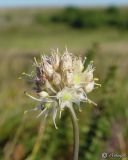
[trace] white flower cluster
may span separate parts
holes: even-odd
[[[46,55],[41,56],[41,61],[39,62],[35,61],[34,65],[36,69],[34,76],[32,76],[32,79],[36,87],[36,88],[35,92],[38,97],[38,98],[32,96],[26,92],[25,92],[27,96],[31,97],[31,98],[40,102],[40,105],[37,107],[33,109],[36,110],[41,110],[40,115],[39,113],[38,117],[42,115],[46,118],[49,114],[51,114],[56,128],[57,128],[55,121],[57,113],[57,111],[60,111],[60,117],[61,115],[61,111],[66,107],[70,107],[74,104],[78,105],[80,109],[80,102],[87,102],[92,103],[96,105],[94,102],[89,99],[88,100],[87,94],[93,90],[95,85],[99,85],[94,81],[97,79],[94,79],[93,74],[94,70],[93,66],[93,62],[90,62],[90,63],[85,70],[84,64],[86,59],[85,57],[83,61],[82,58],[74,55],[66,50],[62,56],[57,49],[56,51],[52,51],[52,52],[51,56],[44,56]]]

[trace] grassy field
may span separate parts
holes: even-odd
[[[22,72],[30,72],[31,70],[34,56],[39,57],[41,52],[49,54],[51,49],[59,48],[62,53],[67,45],[69,51],[75,54],[87,55],[88,60],[94,60],[94,64],[96,68],[95,76],[100,77],[101,88],[88,95],[99,105],[95,109],[95,107],[86,103],[86,106],[82,105],[82,113],[78,113],[80,129],[80,160],[100,160],[102,152],[111,152],[121,154],[128,154],[128,109],[127,105],[128,85],[128,76],[127,72],[128,64],[128,30],[120,30],[116,28],[108,27],[93,29],[75,29],[62,23],[58,24],[50,21],[49,17],[62,9],[41,9],[34,8],[30,9],[0,9],[0,16],[0,87],[1,87],[0,98],[0,160],[20,160],[31,159],[30,156],[34,156],[33,160],[71,160],[72,154],[72,129],[69,116],[67,112],[63,113],[61,120],[57,119],[58,130],[55,129],[49,117],[44,134],[39,125],[43,126],[41,119],[37,119],[34,112],[24,115],[24,111],[33,107],[38,104],[30,100],[24,95],[24,91],[30,88],[30,84],[28,84],[23,80],[19,80],[18,77],[20,77]],[[41,24],[37,23],[37,18],[36,17],[41,14],[45,17],[45,21]],[[38,147],[37,152],[34,152],[34,148]],[[37,143],[34,143],[39,139],[41,140]]]
[[[34,9],[22,9],[18,10],[14,9],[16,10],[4,10],[0,11],[1,15],[0,30],[0,42],[1,46],[0,49],[0,53],[7,52],[7,53],[28,52],[33,52],[40,51],[38,52],[45,51],[47,47],[47,51],[51,48],[57,48],[59,45],[59,48],[63,49],[65,45],[70,46],[70,48],[74,51],[81,52],[85,51],[88,47],[91,47],[92,43],[99,43],[101,44],[103,48],[108,49],[107,48],[115,52],[121,52],[126,53],[128,50],[127,44],[128,34],[126,31],[111,28],[95,29],[97,30],[88,29],[84,29],[80,30],[76,29],[72,29],[72,28],[63,24],[54,24],[47,18],[51,15],[56,13],[57,12],[54,8],[53,11],[49,9],[38,9],[40,10]],[[36,23],[36,17],[42,13],[45,17],[45,23],[41,25]],[[77,45],[77,48],[73,47]],[[9,16],[10,18],[7,17]]]

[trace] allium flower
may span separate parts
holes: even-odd
[[[73,108],[73,104],[77,104],[74,106],[78,106],[78,107],[80,111],[80,103],[83,102],[87,102],[96,105],[96,103],[92,101],[88,98],[88,93],[92,91],[95,87],[95,85],[100,85],[95,82],[95,81],[99,79],[94,78],[93,73],[95,69],[93,67],[93,62],[91,61],[89,65],[85,69],[85,62],[86,58],[85,57],[82,61],[82,57],[73,55],[71,52],[70,54],[66,48],[66,50],[62,56],[57,49],[57,51],[53,50],[51,56],[41,55],[41,59],[38,63],[35,57],[34,60],[35,60],[34,64],[35,70],[30,75],[25,73],[23,74],[28,76],[30,81],[34,84],[34,92],[36,96],[33,96],[27,92],[25,92],[26,95],[34,100],[38,101],[39,105],[32,109],[30,110],[35,110],[33,111],[39,110],[40,112],[37,117],[43,116],[45,118],[50,115],[52,119],[56,129],[57,127],[55,120],[56,121],[57,112],[59,112],[61,118],[61,113],[65,108],[69,108],[68,109],[72,118],[73,129],[74,137],[74,149],[73,160],[78,160],[79,146],[79,130],[77,122],[77,119]]]
[[[69,108],[73,106],[74,103],[80,107],[80,103],[83,102],[87,102],[92,103],[95,105],[97,104],[95,103],[88,98],[87,94],[92,91],[95,87],[95,85],[100,85],[96,83],[95,84],[95,79],[93,77],[94,68],[93,67],[93,62],[89,62],[91,63],[85,69],[84,67],[85,57],[82,61],[82,57],[76,56],[71,53],[70,54],[66,48],[66,50],[62,56],[57,49],[57,50],[52,51],[52,55],[48,56],[42,55],[41,58],[40,62],[37,62],[36,59],[34,64],[35,68],[35,73],[32,77],[31,75],[31,81],[34,83],[35,87],[35,93],[37,97],[38,98],[34,97],[25,91],[26,95],[35,100],[40,102],[39,106],[33,109],[34,110],[40,110],[40,115],[39,113],[38,117],[42,115],[42,116],[46,117],[50,114],[57,129],[55,121],[57,113],[58,110],[61,114],[61,112],[64,108],[68,107]]]

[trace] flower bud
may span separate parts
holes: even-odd
[[[55,85],[59,85],[61,82],[61,77],[59,73],[55,72],[54,71],[53,78],[53,82]]]
[[[55,71],[58,69],[60,62],[60,58],[58,54],[57,53],[53,53],[52,55],[51,62],[53,67]]]
[[[87,84],[86,84],[84,88],[86,93],[87,93],[91,92],[94,88],[94,81],[91,82]]]
[[[93,70],[87,72],[86,70],[84,73],[84,78],[85,82],[89,82],[93,81]]]
[[[70,53],[66,52],[65,52],[61,59],[61,67],[62,71],[72,70],[72,57]]]
[[[67,85],[71,85],[73,80],[73,72],[69,71],[65,71],[63,74],[64,78],[64,83]]]
[[[37,94],[41,97],[39,98],[45,98],[49,96],[49,94],[47,92],[43,91],[42,91]]]
[[[49,78],[50,77],[52,76],[54,71],[53,72],[53,68],[51,64],[47,61],[45,57],[42,57],[43,63],[43,70]]]
[[[93,72],[94,70],[93,65],[93,61],[91,61],[89,65],[88,65],[86,70],[82,73],[84,73],[85,80],[86,82],[90,82],[93,81]]]
[[[84,67],[81,57],[77,57],[79,58],[74,58],[73,61],[73,68],[74,72],[82,72],[84,68]]]

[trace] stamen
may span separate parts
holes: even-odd
[[[46,107],[41,113],[37,115],[37,119],[38,118],[43,114],[44,114],[47,109]]]
[[[85,57],[82,63],[84,66],[86,59],[86,57]]]
[[[39,66],[37,61],[36,58],[37,57],[34,57],[35,65],[38,67]]]
[[[24,114],[27,114],[28,112],[37,111],[38,109],[36,106],[35,108],[27,110],[24,111]]]
[[[43,100],[33,97],[33,96],[29,94],[25,91],[24,94],[29,97],[33,99],[34,100],[42,102],[41,101]]]
[[[31,77],[31,74],[28,74],[24,72],[21,74],[24,75]]]
[[[101,87],[101,84],[97,83],[93,83],[96,85]]]
[[[68,52],[67,45],[65,45],[65,49],[68,54]]]
[[[61,120],[62,111],[63,113],[64,109],[60,109],[59,119],[60,118]]]
[[[90,103],[91,105],[91,103],[96,106],[97,106],[97,104],[91,100],[89,99],[87,99],[88,103]]]
[[[94,78],[95,81],[98,81],[100,79],[98,78]]]

